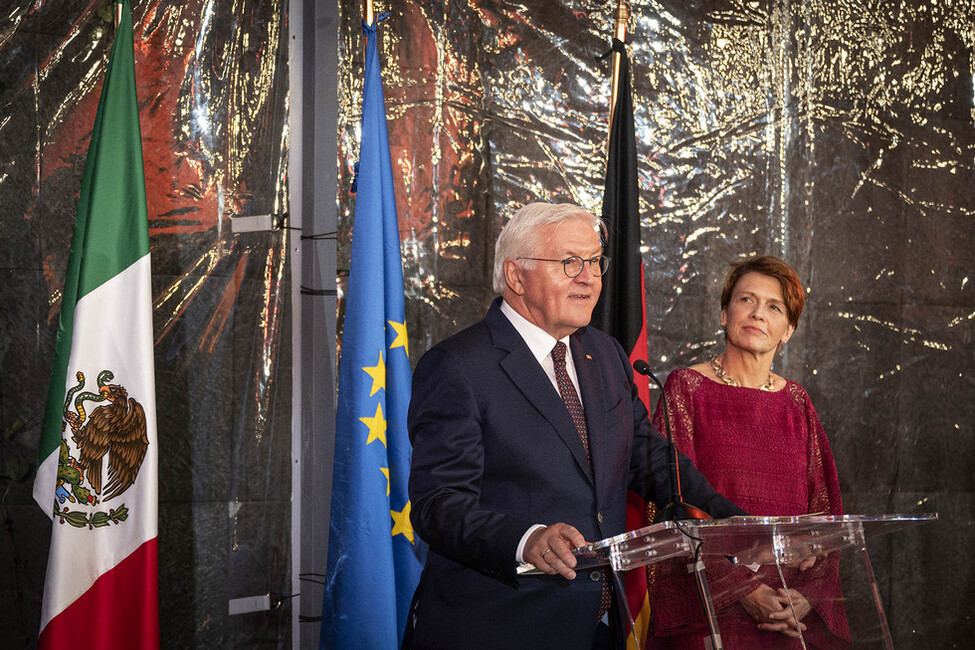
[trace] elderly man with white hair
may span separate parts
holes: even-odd
[[[499,294],[483,320],[436,345],[421,358],[414,374],[408,426],[414,451],[409,486],[413,527],[431,548],[410,611],[403,646],[418,648],[622,648],[627,634],[608,575],[601,570],[576,573],[572,548],[624,532],[627,488],[663,506],[669,498],[666,443],[653,426],[634,386],[627,354],[614,339],[588,325],[610,260],[603,255],[604,225],[600,219],[576,205],[532,203],[517,211],[497,240],[493,287]],[[680,458],[683,497],[717,517],[745,513],[714,491],[687,459]],[[530,562],[547,575],[516,576],[516,566],[521,561]]]

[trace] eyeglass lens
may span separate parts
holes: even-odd
[[[589,262],[591,271],[594,275],[599,276],[603,275],[608,268],[609,258],[604,256],[598,256],[587,260],[577,256],[573,256],[563,260],[564,270],[568,277],[574,278],[581,274],[585,264]]]

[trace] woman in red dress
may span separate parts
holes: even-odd
[[[721,323],[725,330],[726,351],[694,367],[676,370],[669,374],[665,386],[674,442],[720,492],[752,514],[764,516],[837,515],[843,514],[838,481],[829,442],[804,388],[770,371],[777,350],[793,335],[804,304],[804,292],[795,270],[776,257],[762,256],[732,264],[724,283],[721,299]],[[726,648],[800,647],[797,629],[801,629],[807,647],[843,647],[849,643],[849,632],[840,591],[837,558],[831,557],[807,567],[787,569],[785,577],[791,593],[784,593],[775,567],[709,567],[709,577],[715,597],[722,640]],[[683,561],[660,564],[650,590],[653,631],[647,648],[702,648],[708,635],[697,593]],[[664,431],[663,407],[659,402],[653,420],[660,431]]]

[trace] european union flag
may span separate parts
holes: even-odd
[[[327,572],[320,645],[324,648],[397,648],[400,644],[410,602],[422,568],[418,542],[412,529],[407,488],[411,451],[406,424],[411,382],[405,314],[401,253],[375,26],[362,25],[367,39],[360,152],[352,246],[340,369]]]

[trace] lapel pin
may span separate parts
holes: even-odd
[[[591,355],[587,354],[585,356],[586,359],[591,361],[592,359]]]

